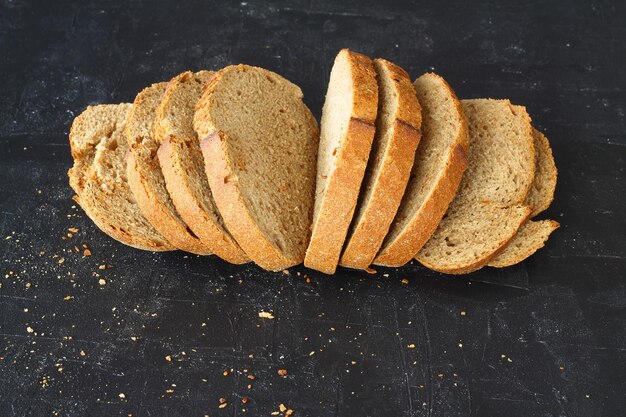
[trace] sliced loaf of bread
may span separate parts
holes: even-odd
[[[173,245],[179,249],[196,254],[207,255],[211,253],[208,247],[201,242],[186,225],[176,210],[169,195],[157,156],[157,152],[159,145],[152,133],[156,110],[164,95],[167,86],[166,82],[151,85],[140,92],[135,99],[127,120],[125,131],[126,138],[130,150],[127,161],[127,175],[130,188],[142,213],[151,224]]]
[[[248,256],[263,268],[276,271],[301,263],[307,246],[313,210],[315,186],[315,167],[319,136],[316,120],[304,103],[301,89],[277,74],[264,69],[245,65],[235,65],[219,70],[205,87],[205,91],[197,104],[193,127],[200,138],[209,183],[217,206],[228,229]]]
[[[356,206],[374,135],[378,103],[378,87],[373,63],[367,56],[344,49],[336,56],[331,73],[325,103],[322,111],[321,130],[317,164],[317,175],[312,233],[304,261],[305,266],[329,274],[335,273],[341,252]]]
[[[70,143],[74,164],[68,173],[71,186],[76,193],[74,199],[101,230],[113,238],[125,244],[136,248],[154,251],[172,250],[173,248],[167,241],[142,215],[127,182],[126,173],[126,155],[128,148],[123,132],[132,104],[120,104],[116,105],[101,105],[89,107],[74,120],[70,132]]]
[[[386,266],[402,266],[413,258],[434,232],[455,195],[467,165],[467,154],[469,141],[467,122],[460,103],[454,92],[442,77],[429,73],[421,76],[413,84],[422,109],[422,138],[418,147],[410,178],[403,198],[395,218],[378,254],[374,260],[374,264]]]
[[[167,189],[174,205],[183,220],[210,251],[228,262],[239,264],[250,260],[228,231],[214,201],[205,172],[203,158],[197,136],[193,128],[193,118],[196,104],[202,93],[202,87],[215,72],[209,71],[200,71],[195,73],[185,72],[173,78],[169,83],[166,91],[156,111],[153,136],[161,144],[158,150],[158,156]]]
[[[524,204],[533,207],[532,218],[548,208],[553,201],[557,180],[557,170],[551,148],[548,139],[542,133],[533,128],[533,135],[536,154],[536,171],[532,186]]]
[[[339,265],[363,270],[369,267],[377,253],[397,211],[411,173],[416,150],[421,136],[421,109],[415,91],[407,73],[403,69],[392,63],[383,59],[375,59],[374,64],[378,85],[379,96],[375,135],[361,188],[356,211],[345,242]]]
[[[470,134],[469,163],[456,196],[434,234],[415,257],[419,262],[436,271],[447,273],[468,273],[485,266],[515,235],[520,227],[531,215],[531,208],[523,205],[532,184],[535,172],[535,152],[530,118],[523,107],[513,105],[507,100],[476,99],[462,101],[463,109],[468,121]]]
[[[536,154],[535,156],[536,170],[533,184],[524,204],[532,207],[531,217],[548,208],[553,199],[557,177],[557,171],[548,139],[539,131],[533,128],[533,135]],[[542,220],[540,221],[527,221],[520,229],[516,235],[498,254],[488,265],[494,267],[506,267],[521,262],[533,254],[544,245],[550,234],[560,226],[558,222],[551,220]]]

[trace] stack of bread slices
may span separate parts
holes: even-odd
[[[151,85],[138,94],[133,103],[90,106],[74,120],[69,137],[74,164],[68,173],[77,202],[101,230],[126,245],[152,251],[181,250],[201,255],[214,254],[231,263],[254,262],[264,269],[278,271],[300,263],[329,275],[339,266],[368,270],[372,265],[401,266],[413,259],[434,270],[454,274],[472,272],[485,266],[506,267],[522,261],[542,247],[558,223],[551,220],[529,220],[551,205],[558,175],[547,138],[533,127],[525,108],[505,100],[483,99],[460,100],[440,76],[428,72],[412,82],[404,69],[384,59],[375,59],[344,49],[337,55],[331,73],[320,126],[304,103],[300,88],[274,72],[246,65],[231,65],[218,71],[185,72],[168,81]]]

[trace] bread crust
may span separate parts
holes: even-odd
[[[344,241],[355,210],[375,131],[375,121],[378,109],[378,89],[372,60],[366,56],[343,49],[339,54],[345,54],[350,65],[354,94],[350,119],[340,148],[324,194],[315,198],[323,198],[312,226],[311,238],[304,259],[304,266],[332,275],[336,270]]]
[[[443,86],[453,103],[460,122],[460,128],[456,139],[445,160],[446,167],[436,181],[432,191],[423,204],[415,213],[412,219],[393,241],[385,243],[373,261],[375,265],[394,267],[399,267],[407,263],[414,257],[433,234],[455,196],[465,171],[468,165],[467,151],[469,146],[469,128],[460,102],[451,87],[443,78],[436,74],[430,72],[427,76],[436,78]]]
[[[224,140],[226,136],[223,132],[214,131],[201,141],[201,149],[205,159],[205,168],[211,189],[215,197],[215,201],[226,223],[244,251],[262,268],[273,271],[279,271],[302,262],[302,259],[289,259],[277,248],[272,244],[259,228],[246,207],[246,204],[237,185],[238,180],[235,171],[232,167],[233,161],[228,160],[228,153],[225,148]]]
[[[533,185],[525,200],[525,204],[533,207],[533,212],[531,218],[546,210],[551,204],[553,200],[558,177],[558,173],[552,151],[547,137],[537,129],[533,128],[533,134],[537,163]]]
[[[374,260],[374,264],[391,267],[399,267],[410,261],[429,239],[437,228],[449,205],[454,198],[468,163],[466,152],[462,144],[458,143],[450,151],[449,156],[446,160],[446,168],[441,174],[432,190],[431,194],[411,221],[392,243],[379,253]]]
[[[249,258],[237,243],[206,211],[196,194],[182,164],[186,146],[200,146],[195,143],[186,143],[185,138],[179,138],[165,129],[159,122],[170,110],[170,101],[180,86],[195,76],[192,72],[187,71],[173,78],[170,82],[157,112],[154,129],[155,138],[161,143],[157,153],[161,168],[170,197],[180,216],[202,243],[211,252],[230,263],[239,264],[249,262]],[[197,137],[193,138],[197,142]],[[213,74],[211,79],[216,76]],[[197,152],[201,152],[199,148]]]
[[[170,195],[181,217],[189,224],[193,224],[193,229],[201,240],[209,246],[214,254],[230,263],[239,264],[249,262],[249,258],[234,240],[228,236],[224,232],[207,214],[199,204],[192,191],[185,175],[182,175],[182,169],[179,162],[179,155],[175,150],[175,146],[185,146],[181,144],[172,145],[172,138],[168,137],[159,148],[158,155]]]
[[[373,189],[370,198],[359,222],[354,228],[346,243],[338,265],[358,269],[366,269],[373,261],[394,218],[399,206],[410,176],[415,156],[415,152],[421,137],[421,109],[411,82],[403,69],[392,63],[382,59],[374,60],[384,66],[389,73],[393,83],[398,102],[398,106],[390,116],[394,118],[392,125],[392,132],[385,150],[382,165],[372,185]],[[378,77],[387,76],[379,73]],[[364,200],[360,204],[367,204]],[[362,183],[361,188],[366,185]]]

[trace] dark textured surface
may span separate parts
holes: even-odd
[[[466,2],[452,6],[427,7],[407,1],[384,7],[373,1],[353,1],[345,5],[329,0],[314,0],[289,3],[126,1],[117,4],[101,1],[86,2],[5,0],[0,3],[0,286],[0,416],[268,416],[283,403],[298,416],[624,416],[626,384],[626,72],[626,8],[623,2]],[[71,163],[66,135],[72,119],[89,104],[130,101],[141,87],[189,69],[214,68],[240,61],[273,69],[302,86],[307,102],[319,117],[333,56],[342,46],[391,59],[415,76],[433,69],[448,79],[460,97],[507,97],[527,106],[536,126],[551,138],[560,176],[555,202],[545,215],[563,223],[544,249],[522,264],[505,270],[486,269],[465,277],[442,276],[415,265],[371,275],[343,270],[330,278],[296,267],[288,275],[263,272],[254,266],[232,267],[218,260],[175,253],[153,254],[126,248],[102,234],[71,201],[66,172]],[[86,243],[94,254],[87,258],[73,251]],[[257,317],[260,310],[273,311],[274,321]],[[228,400],[225,409],[218,408],[220,396]],[[81,229],[70,238],[66,236],[70,227]]]

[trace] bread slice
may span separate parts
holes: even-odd
[[[452,273],[466,273],[474,271],[487,264],[515,235],[520,227],[530,216],[532,209],[523,205],[533,180],[535,172],[535,153],[530,118],[523,107],[513,105],[507,100],[478,99],[461,101],[467,118],[470,132],[469,164],[456,196],[434,234],[417,255],[416,259],[424,265],[439,272]]]
[[[535,158],[536,170],[533,185],[525,200],[524,204],[532,207],[531,217],[548,208],[553,199],[557,178],[557,172],[548,139],[540,132],[533,128],[533,137],[536,154]],[[560,226],[558,222],[551,220],[543,220],[539,221],[529,221],[522,226],[516,235],[487,265],[500,268],[513,265],[524,260],[533,254],[544,245],[550,234]]]
[[[374,64],[379,89],[378,112],[376,123],[376,131],[359,196],[356,212],[349,229],[339,265],[359,269],[366,269],[372,262],[394,218],[408,182],[417,147],[421,136],[421,109],[411,82],[408,75],[403,69],[392,63],[383,59],[375,59]]]
[[[532,186],[524,204],[533,207],[532,218],[548,208],[553,201],[557,180],[557,170],[551,148],[548,140],[542,133],[533,128],[533,136],[536,153],[536,171]]]
[[[321,134],[318,153],[315,204],[311,238],[304,261],[305,266],[329,274],[335,273],[345,238],[355,210],[375,131],[375,124],[378,102],[378,88],[373,63],[367,56],[344,49],[336,56],[331,73],[321,120]]]
[[[515,236],[502,251],[487,264],[493,267],[500,268],[507,267],[521,262],[533,254],[539,249],[542,248],[552,232],[560,227],[559,223],[553,220],[542,220],[538,221],[529,221],[522,225]]]
[[[123,132],[131,104],[118,104],[116,105],[101,105],[89,107],[74,120],[70,132],[69,138],[74,164],[68,173],[71,186],[76,193],[74,199],[101,230],[113,238],[125,244],[136,248],[154,251],[172,250],[173,248],[159,232],[143,217],[129,188],[126,177],[126,162],[125,158],[128,148]]]
[[[196,104],[202,93],[202,87],[215,72],[209,71],[200,71],[195,73],[185,72],[173,78],[169,83],[166,91],[156,111],[153,134],[155,139],[161,144],[158,150],[158,156],[167,189],[174,205],[183,220],[209,250],[226,261],[237,264],[249,261],[248,257],[239,246],[227,230],[213,199],[204,168],[204,161],[197,136],[193,128],[193,118]]]
[[[166,82],[151,85],[140,92],[135,99],[126,123],[125,134],[130,150],[127,161],[127,175],[130,188],[144,217],[173,245],[179,249],[196,254],[207,255],[212,252],[195,236],[183,221],[176,210],[167,191],[157,156],[158,144],[152,133],[157,108],[164,95],[167,86]]]
[[[402,266],[413,258],[434,232],[455,195],[467,165],[467,156],[469,140],[467,122],[459,101],[454,92],[442,77],[432,73],[427,73],[415,80],[414,87],[422,109],[422,138],[418,147],[410,178],[403,198],[395,218],[373,264],[388,266]]]
[[[202,97],[197,105],[194,120],[194,128],[200,138],[208,180],[216,203],[228,229],[248,256],[260,266],[268,270],[281,270],[302,262],[308,240],[314,202],[315,166],[319,135],[316,120],[303,102],[301,89],[277,74],[264,69],[245,65],[236,65],[221,69],[207,84]]]

